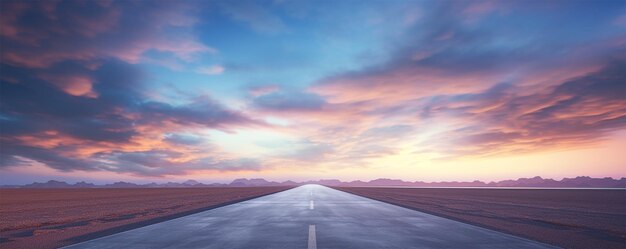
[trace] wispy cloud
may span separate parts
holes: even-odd
[[[218,65],[212,65],[214,66],[205,67],[201,67],[196,69],[195,72],[202,74],[211,75],[217,75],[222,74],[225,70],[226,69],[222,66]]]
[[[88,61],[100,58],[115,58],[131,63],[139,63],[145,53],[151,50],[167,52],[182,60],[191,60],[196,54],[215,53],[215,49],[197,41],[191,32],[178,33],[174,37],[168,33],[168,28],[191,26],[196,21],[188,16],[193,10],[188,3],[176,2],[165,2],[150,4],[128,4],[118,1],[113,1],[106,5],[97,0],[81,4],[77,1],[59,2],[31,2],[7,1],[2,3],[3,12],[2,23],[2,40],[4,49],[0,52],[4,62],[12,65],[45,68],[55,63],[70,60]]]

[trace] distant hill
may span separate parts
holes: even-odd
[[[201,187],[247,187],[270,186],[294,186],[308,184],[317,184],[329,186],[377,187],[510,187],[514,188],[516,187],[525,188],[529,187],[548,188],[626,188],[626,178],[614,179],[609,177],[603,178],[593,178],[586,176],[581,176],[574,178],[564,178],[559,181],[551,179],[547,179],[538,176],[531,178],[520,178],[516,180],[507,180],[486,183],[481,181],[463,182],[452,181],[448,182],[441,182],[405,181],[397,179],[391,179],[381,178],[365,182],[358,180],[349,182],[345,182],[335,179],[325,179],[314,181],[299,182],[289,181],[280,182],[270,181],[260,178],[249,179],[245,178],[237,179],[228,184],[215,183],[207,184],[193,180],[189,180],[179,183],[175,182],[159,183],[138,184],[127,182],[116,182],[111,184],[99,185],[82,181],[74,184],[70,184],[66,182],[53,180],[42,183],[37,182],[24,185],[2,185],[1,188],[178,188]]]
[[[24,185],[23,188],[70,188],[75,186],[73,185],[71,185],[65,182],[60,181],[50,180],[49,182],[43,183],[35,182],[31,184]]]
[[[236,179],[227,186],[229,186],[233,187],[242,186],[270,186],[291,185],[299,185],[298,183],[292,184],[294,183],[291,184],[287,182],[282,183],[276,182],[270,182],[264,179],[260,178],[250,179],[242,178],[240,179]]]

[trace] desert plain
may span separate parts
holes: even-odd
[[[622,189],[500,189],[478,188],[392,188],[370,187],[336,187],[336,189],[377,200],[435,215],[538,241],[565,248],[626,248],[626,190]]]
[[[121,189],[99,188],[55,189],[0,189],[0,248],[6,249],[13,248],[55,248],[139,227],[233,203],[285,190],[290,187],[221,187],[217,188],[135,188]]]

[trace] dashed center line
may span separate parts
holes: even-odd
[[[309,232],[308,245],[308,249],[317,249],[316,242],[316,230],[315,225],[309,225]]]
[[[309,207],[311,211],[312,210],[314,209],[314,201],[312,200],[311,199],[309,205],[310,203]]]

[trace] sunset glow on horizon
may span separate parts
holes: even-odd
[[[557,179],[580,176],[626,178],[626,1],[158,1],[1,1],[0,20],[0,184],[21,184],[52,179],[104,183],[119,181],[162,182],[192,179],[204,182],[227,182],[237,178],[262,178],[273,181],[335,179],[347,181],[383,178],[429,181],[492,181],[538,176]]]

